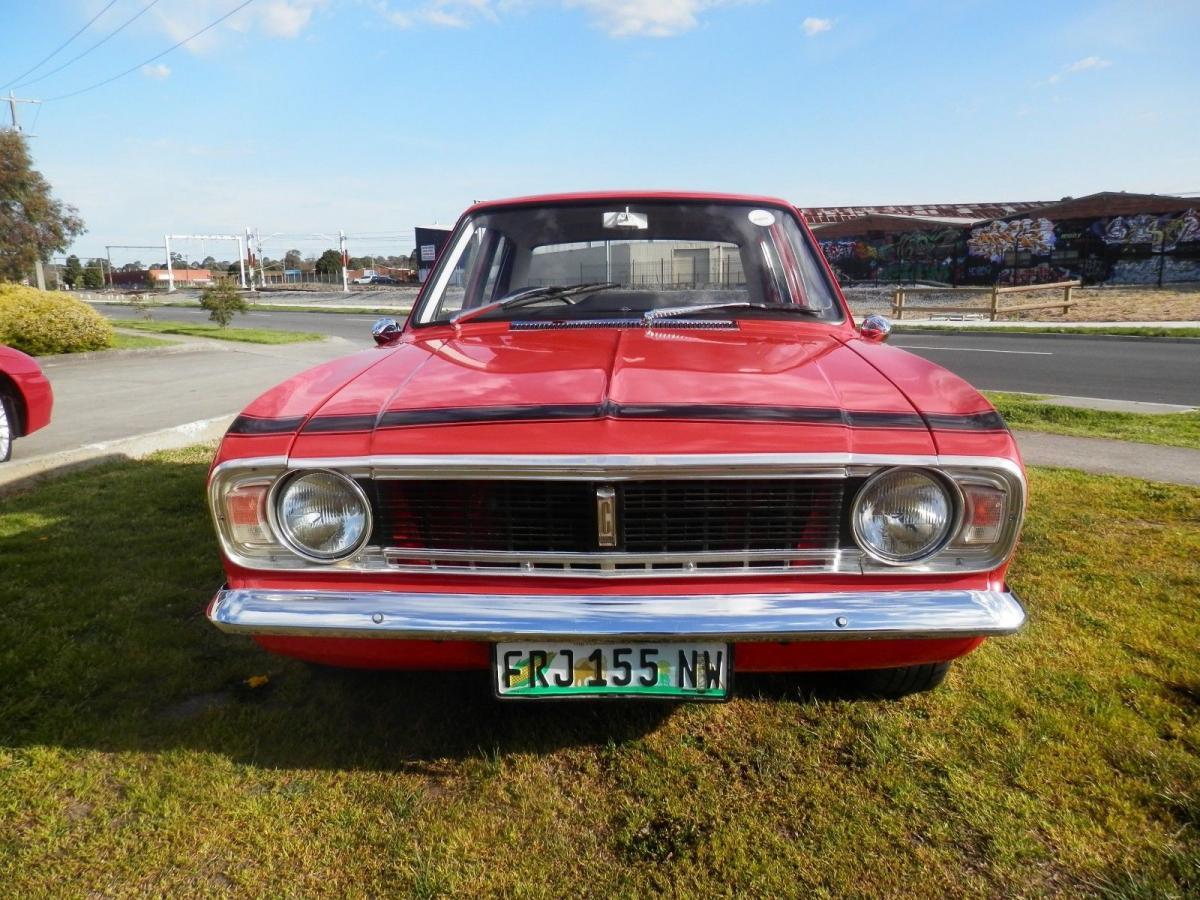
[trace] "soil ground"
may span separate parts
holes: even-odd
[[[1073,293],[1074,306],[1064,315],[1061,308],[1025,311],[1002,317],[1004,321],[1113,322],[1188,321],[1200,320],[1200,283],[1163,287],[1104,287],[1076,289]],[[892,286],[850,288],[845,292],[856,317],[871,313],[891,314]],[[982,289],[978,295],[961,292],[926,293],[910,296],[908,303],[915,306],[981,306],[981,317],[986,319],[987,291]],[[1002,305],[1020,305],[1052,301],[1061,297],[1061,290],[1015,295],[1002,299]],[[905,312],[904,321],[930,318],[928,313]]]

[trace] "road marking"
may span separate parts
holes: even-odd
[[[960,352],[979,352],[1024,355],[1055,355],[1051,352],[1045,351],[1025,351],[973,348],[939,347],[916,345],[910,345],[894,344],[893,346],[899,347],[903,349],[917,349],[935,351]]]

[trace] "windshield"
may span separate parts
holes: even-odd
[[[446,323],[455,320],[568,320],[677,315],[712,317],[797,317],[836,322],[843,318],[835,293],[796,217],[787,209],[698,201],[618,202],[609,200],[567,205],[523,206],[484,211],[465,220],[442,252],[414,320],[418,324]]]

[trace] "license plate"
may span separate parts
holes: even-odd
[[[633,697],[718,700],[728,698],[731,669],[731,647],[724,643],[666,643],[568,644],[530,641],[495,644],[494,669],[497,695],[502,698]]]

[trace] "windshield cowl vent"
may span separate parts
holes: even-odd
[[[682,319],[677,317],[649,320],[640,317],[634,318],[577,320],[532,320],[514,321],[510,323],[510,330],[565,330],[619,328],[641,328],[658,331],[673,330],[738,330],[738,324],[732,320],[708,319]]]

